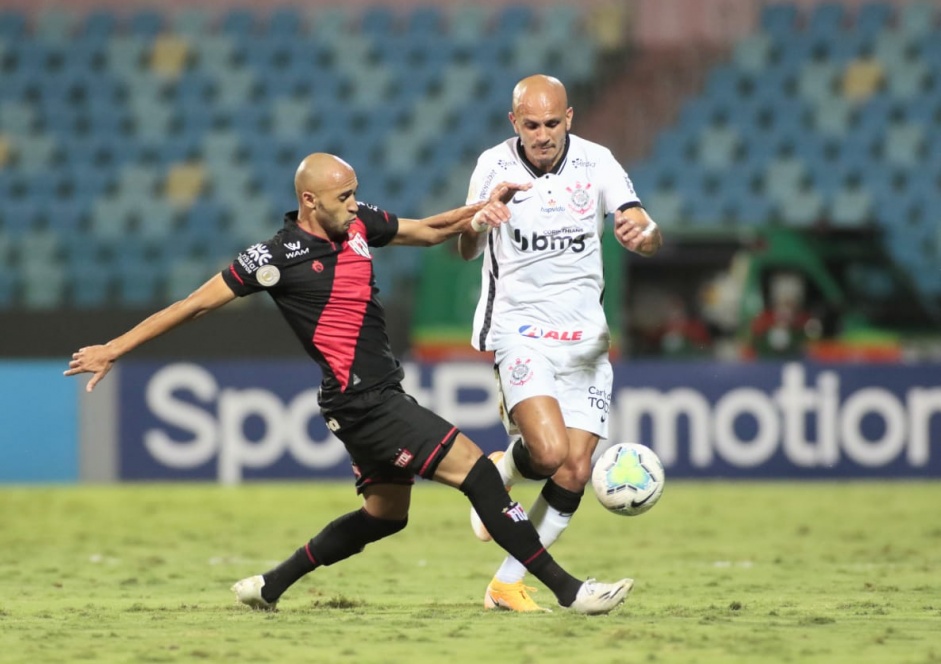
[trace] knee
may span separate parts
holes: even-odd
[[[368,528],[370,539],[374,541],[385,538],[404,530],[408,523],[408,516],[400,519],[389,519],[372,517],[368,517]]]
[[[567,446],[561,442],[553,441],[540,441],[540,443],[530,445],[527,440],[532,466],[535,471],[547,477],[555,474],[565,464],[567,453]]]

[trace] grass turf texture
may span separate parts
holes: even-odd
[[[329,519],[359,505],[349,484],[163,485],[0,489],[0,662],[174,662],[219,661],[415,664],[481,662],[598,664],[636,662],[703,663],[941,663],[941,483],[687,483],[675,481],[652,512],[631,519],[609,515],[590,496],[553,554],[575,574],[609,580],[632,575],[638,582],[624,606],[611,616],[583,617],[560,610],[538,616],[484,612],[482,592],[502,557],[496,545],[477,542],[469,531],[466,499],[458,492],[424,482],[415,487],[410,527],[391,539],[369,546],[365,554],[313,573],[289,590],[276,614],[257,613],[235,604],[228,587],[239,578],[263,571],[302,544]],[[529,485],[514,492],[528,506],[536,491]],[[555,605],[550,592],[533,580],[543,605]]]

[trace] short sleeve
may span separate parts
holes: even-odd
[[[489,160],[485,159],[485,154],[479,158],[471,177],[468,189],[466,204],[474,204],[486,200],[489,196],[490,192],[489,190],[496,175],[496,169],[489,164]]]
[[[627,173],[610,151],[605,150],[601,159],[601,167],[599,171],[603,174],[604,214],[612,213],[625,204],[641,202]]]
[[[388,245],[398,232],[399,224],[397,215],[381,209],[373,205],[360,202],[358,216],[365,226],[368,246],[380,247]]]
[[[256,243],[239,253],[233,262],[221,273],[224,280],[238,297],[243,297],[259,291],[269,289],[277,285],[280,278],[280,268],[274,259],[274,255],[271,249],[272,241],[264,243]]]

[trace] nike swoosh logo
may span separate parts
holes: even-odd
[[[519,204],[524,202],[533,197],[531,196],[523,198],[514,197],[511,201],[513,203]]]
[[[631,500],[631,506],[634,508],[640,507],[652,499],[654,494],[651,494],[641,500]]]

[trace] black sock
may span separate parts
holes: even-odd
[[[572,515],[577,509],[579,505],[584,491],[577,493],[566,489],[558,485],[550,478],[545,484],[541,492],[542,495],[548,505],[564,515]]]
[[[460,488],[470,501],[484,525],[497,543],[521,563],[553,592],[562,606],[569,606],[573,601],[582,583],[559,566],[541,544],[537,533],[523,507],[510,498],[494,465],[485,457],[481,457],[468,474]]]
[[[518,438],[513,445],[511,452],[514,464],[519,472],[524,478],[532,480],[545,480],[553,474],[546,475],[538,472],[533,468],[530,452],[524,443],[522,438]]]
[[[364,508],[337,518],[329,524],[318,534],[278,566],[264,574],[265,584],[262,589],[262,597],[269,602],[274,602],[294,583],[302,577],[320,566],[328,566],[361,552],[367,544],[391,535],[405,528],[407,524],[407,519],[399,520],[380,519],[369,515]]]

